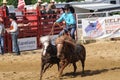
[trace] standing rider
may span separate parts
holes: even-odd
[[[55,25],[59,25],[60,22],[65,21],[63,22],[67,25],[66,26],[59,34],[59,36],[60,36],[67,31],[68,32],[69,30],[70,34],[70,35],[74,40],[75,38],[76,24],[76,20],[74,15],[70,10],[70,6],[71,5],[67,4],[64,6],[64,10],[65,12],[60,16],[59,20],[58,18],[54,24]]]

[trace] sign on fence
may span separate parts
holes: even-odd
[[[29,38],[24,38],[18,39],[18,43],[19,45],[20,51],[29,50],[37,49],[37,38],[35,37],[27,37]]]
[[[120,16],[113,16],[109,17],[105,17],[91,18],[82,19],[82,25],[83,37],[88,38],[96,39],[107,38],[105,37],[109,38],[116,37],[120,37]]]

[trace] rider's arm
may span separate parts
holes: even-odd
[[[58,26],[61,27],[61,25],[59,23],[63,21],[64,13],[60,16],[60,18],[55,21],[57,22],[54,22],[54,26]]]
[[[64,14],[65,16],[64,12],[60,17],[60,18],[57,19],[56,22],[59,23],[63,21],[64,19]]]

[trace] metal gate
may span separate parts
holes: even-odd
[[[21,52],[23,49],[24,51],[27,44],[29,47],[34,47],[31,45],[31,46],[29,45],[30,43],[33,44],[32,43],[36,44],[34,48],[33,49],[37,49],[41,48],[41,44],[39,40],[40,37],[43,36],[48,35],[50,33],[53,26],[53,22],[57,19],[55,18],[58,18],[58,15],[57,14],[53,14],[41,15],[39,10],[22,10],[24,11],[20,11],[22,15],[17,15],[16,18],[17,16],[17,21],[19,29],[19,37],[18,42],[19,40],[19,46],[20,44],[22,48]],[[5,51],[8,52],[12,52],[12,43],[10,33],[9,35],[6,31],[5,36]],[[0,9],[0,14],[4,20],[5,29],[6,28],[8,28],[10,24],[9,18],[5,15],[5,13],[3,9]],[[61,29],[60,28],[56,26],[54,29],[54,34],[58,34],[59,33]],[[25,49],[28,50],[29,50],[29,49]],[[33,48],[29,48],[31,49]],[[25,41],[27,42],[24,42]]]

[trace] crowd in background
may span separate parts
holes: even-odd
[[[50,3],[48,5],[42,4],[42,1],[40,0],[38,0],[37,5],[36,9],[37,7],[40,11],[40,12],[42,15],[46,14],[50,14],[52,15],[48,17],[51,18],[56,18],[56,16],[51,14],[57,14],[57,13],[61,14],[59,13],[63,11],[61,10],[60,12],[60,9],[57,9],[55,5],[55,1],[54,0],[50,0]],[[46,16],[43,17],[46,18]]]
[[[63,20],[61,19],[60,21],[56,21],[57,23],[63,21],[67,24],[66,28],[67,26],[68,28],[63,29],[65,30],[72,31],[71,35],[74,39],[74,35],[73,35],[76,29],[75,22],[75,18],[73,14],[74,12],[74,10],[72,6],[68,5],[67,4],[67,8],[57,9],[55,5],[55,1],[54,0],[50,0],[50,2],[47,6],[42,4],[42,1],[41,0],[37,0],[39,1],[35,4],[36,8],[37,9],[41,11],[39,12],[43,15],[46,14],[50,14],[49,16],[45,16],[40,19],[52,18],[56,18],[56,15],[51,15],[54,14],[59,14],[63,15],[61,14],[65,13],[69,16],[71,17],[67,17],[69,20],[68,20],[63,17]],[[6,16],[10,19],[8,20],[12,23],[9,25],[9,28],[5,29],[4,25],[2,24],[3,22],[2,18],[0,16],[0,39],[1,53],[3,56],[4,52],[4,33],[6,32],[11,34],[12,42],[12,49],[14,50],[12,50],[15,54],[16,55],[20,55],[20,52],[18,44],[18,36],[19,32],[17,22],[16,23],[17,18],[16,18],[15,14],[9,14],[9,11],[7,5],[7,1],[5,0],[3,0],[3,7],[6,11]],[[67,21],[68,23],[71,18],[72,21],[73,19],[74,23],[71,24],[71,21],[68,25]],[[71,12],[69,15],[69,11]],[[75,30],[71,30],[73,29],[74,26],[74,29]],[[67,13],[65,12],[66,10],[67,12]],[[71,15],[72,13],[72,17]],[[62,16],[60,17],[62,18]],[[68,27],[70,26],[70,28]],[[72,25],[73,27],[71,27]]]

